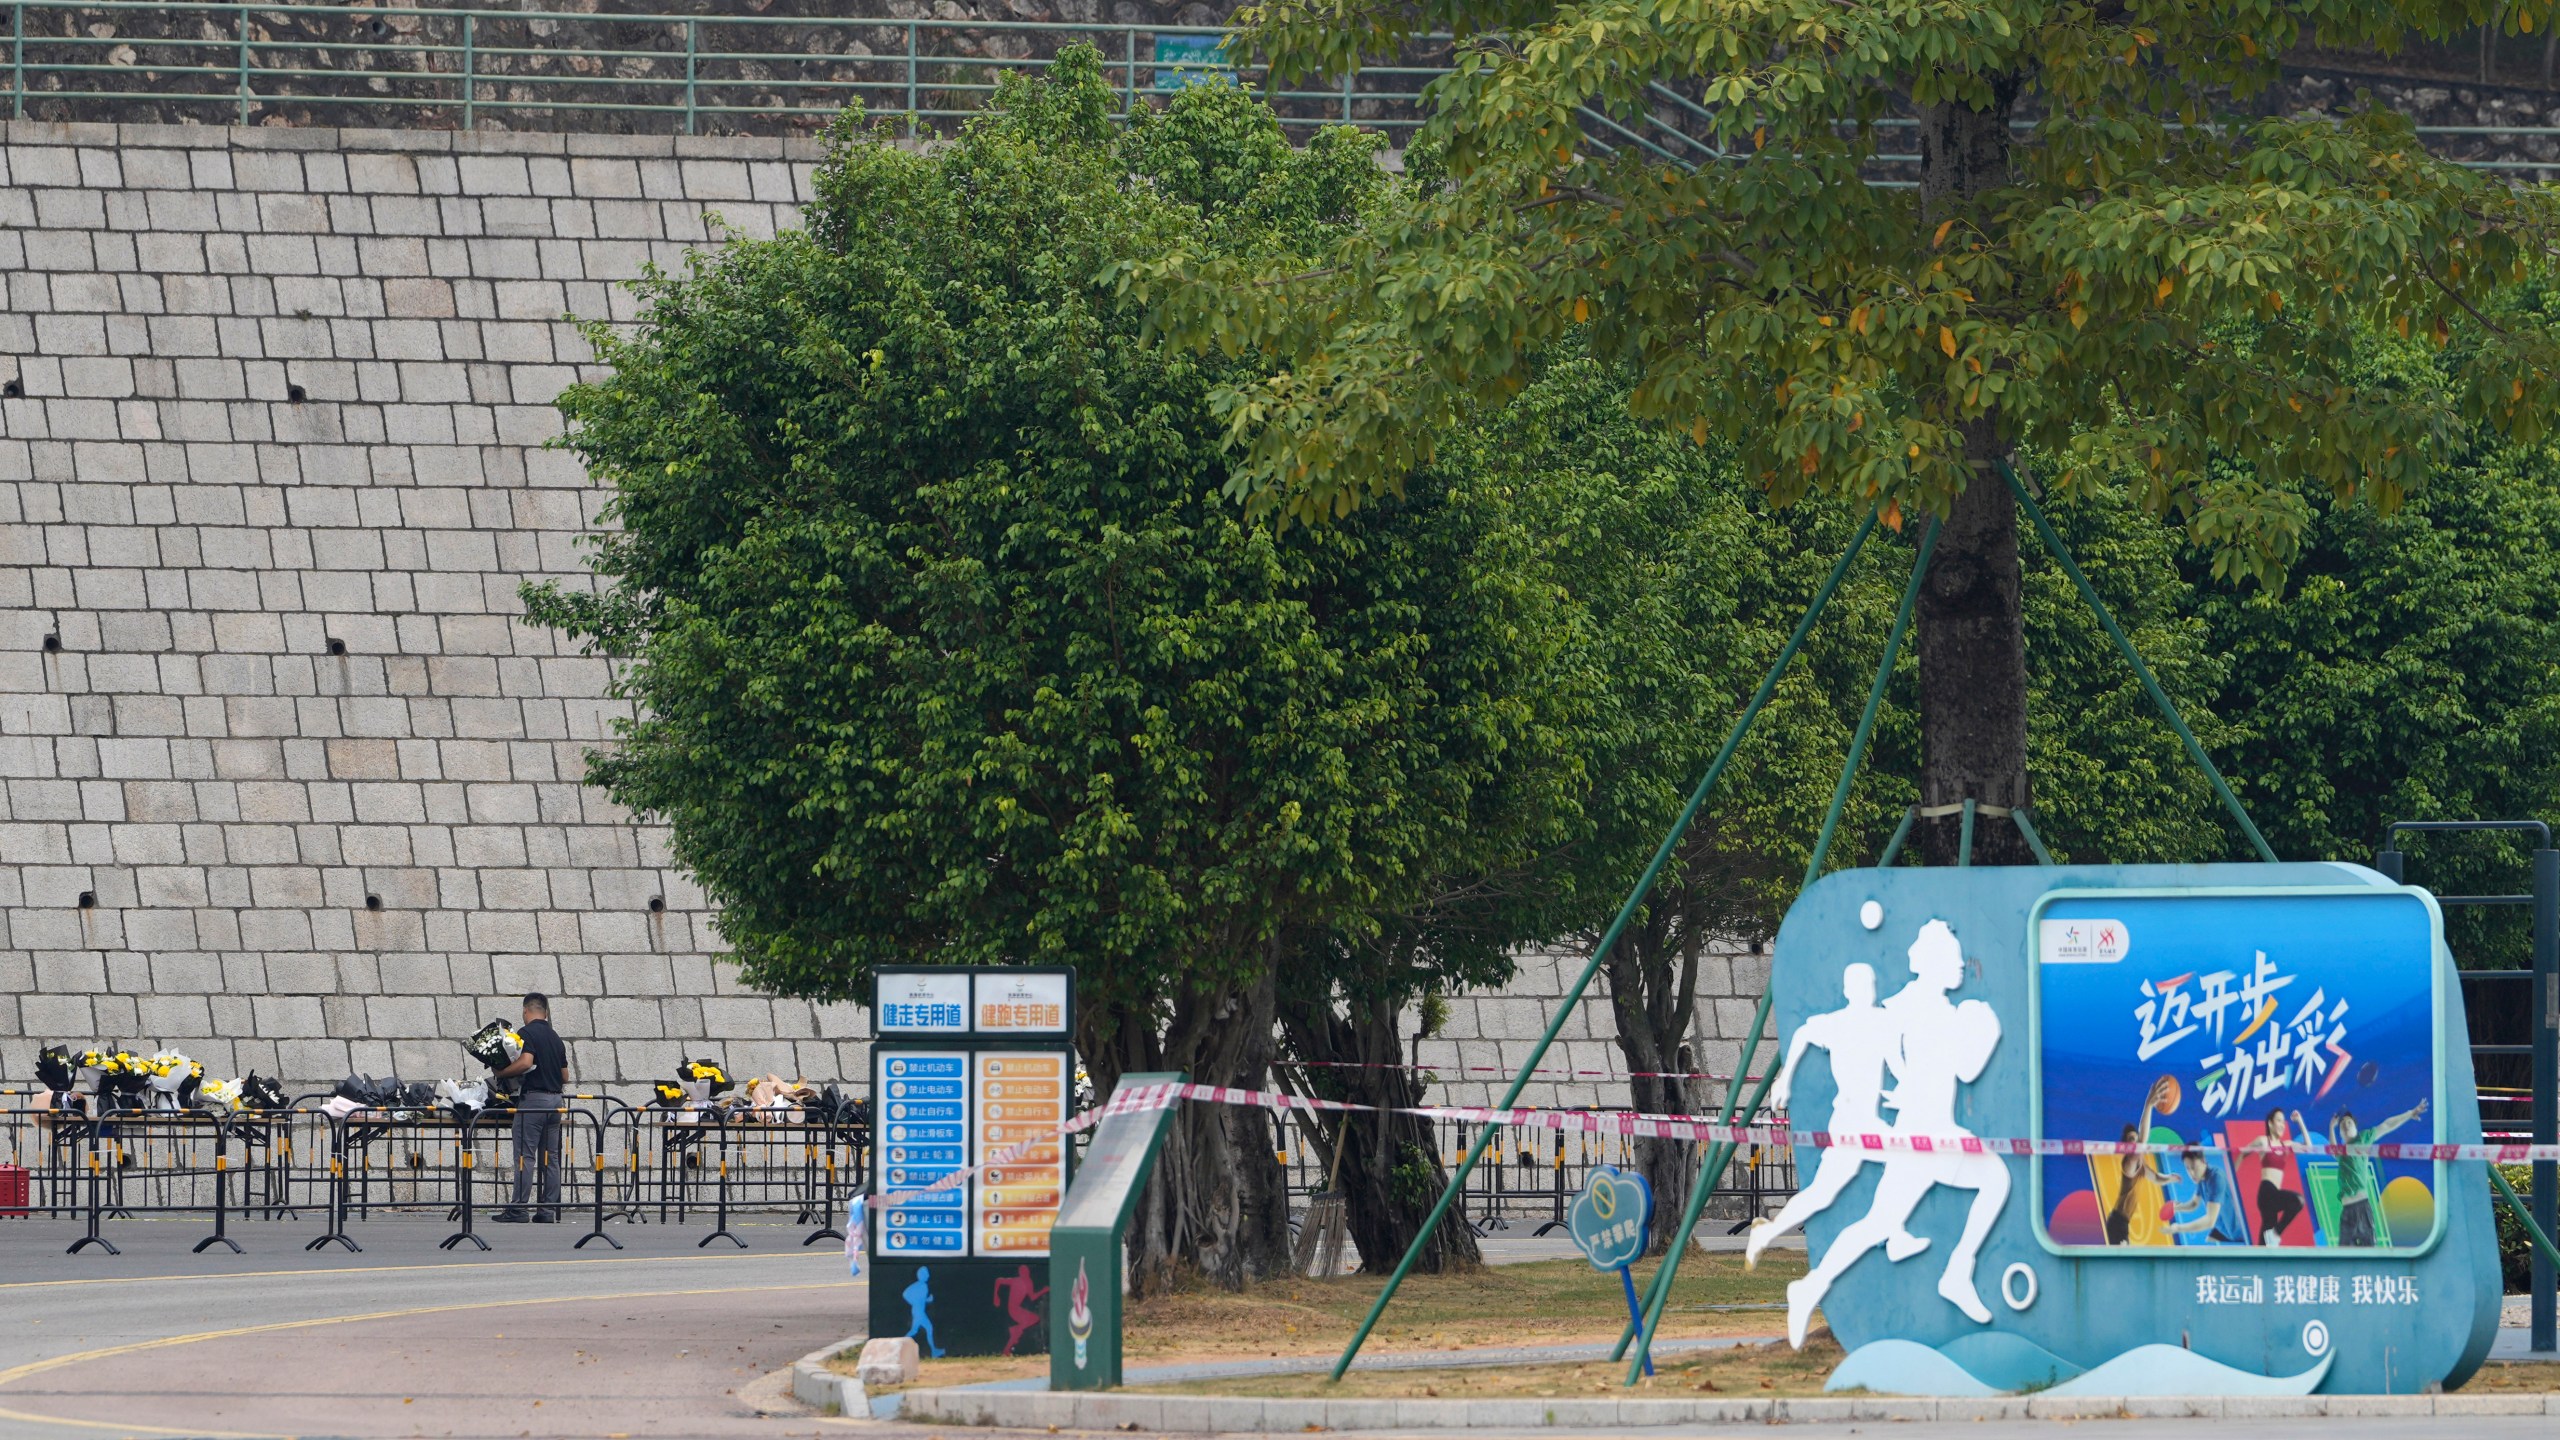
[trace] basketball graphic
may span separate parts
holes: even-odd
[[[2164,1075],[2155,1081],[2150,1093],[2151,1107],[2158,1115],[2171,1115],[2177,1112],[2183,1102],[2183,1092],[2178,1080],[2173,1076]]]

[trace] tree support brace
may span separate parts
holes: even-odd
[[[1933,520],[1924,534],[1873,681],[1800,888],[1809,888],[1820,876],[1874,728],[1896,662],[1910,624],[1941,527]],[[1653,1279],[1640,1321],[1631,1318],[1610,1358],[1624,1357],[1630,1340],[1636,1344],[1625,1382],[1632,1386],[1650,1364],[1649,1352],[1679,1267],[1704,1208],[1736,1146],[1729,1140],[1712,1145],[1690,1194],[1679,1229]],[[1719,1123],[1732,1124],[1742,1077],[1748,1074],[1771,1009],[1772,991],[1765,988],[1749,1025],[1747,1041]],[[1779,1068],[1772,1066],[1760,1077],[1744,1116],[1756,1115]]]
[[[2266,863],[2277,863],[2277,857],[2140,655],[2106,607],[2010,464],[2003,458],[1997,466],[2045,546],[2069,578],[2142,683],[2259,856]]]
[[[1563,1002],[1504,1093],[1500,1109],[1514,1104],[1615,944],[1666,867],[1678,843],[1700,809],[1875,528],[1878,518],[1870,513],[1822,585],[1622,907],[1566,993]],[[1429,1240],[1435,1234],[1496,1130],[1489,1124],[1480,1129],[1434,1207],[1331,1372],[1331,1380],[1340,1381]],[[1729,1118],[1733,1106],[1730,1092],[1725,1112]]]

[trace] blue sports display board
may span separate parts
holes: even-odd
[[[2476,1144],[2481,1126],[2461,998],[2433,899],[2356,865],[2311,864],[1918,868],[1838,871],[1805,890],[1775,937],[1771,985],[1784,1069],[1772,1096],[1796,1131],[1880,1136],[1878,1144],[1797,1146],[1798,1192],[1752,1237],[1753,1252],[1799,1226],[1808,1242],[1808,1275],[1788,1286],[1790,1335],[1826,1322],[1849,1353],[1829,1383],[1884,1393],[2099,1395],[2409,1393],[2458,1384],[2481,1363],[2495,1334],[2501,1286],[2484,1164],[2306,1154],[2302,1147],[2337,1142]],[[2060,1142],[2121,1142],[2129,1131],[2167,1149],[2151,1157],[2060,1153]]]
[[[2033,918],[2041,1137],[2146,1140],[2189,1147],[2178,1155],[2043,1157],[2036,1214],[2056,1247],[2320,1248],[2354,1255],[2423,1248],[2435,1238],[2439,1163],[2298,1154],[2302,1141],[2433,1143],[2440,1111],[2435,906],[2421,891],[2049,894]]]

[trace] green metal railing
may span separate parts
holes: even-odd
[[[812,134],[852,102],[917,134],[945,131],[983,106],[1002,74],[1044,69],[1066,45],[1089,42],[1102,53],[1123,111],[1183,85],[1237,80],[1263,90],[1291,128],[1348,123],[1399,136],[1425,120],[1427,86],[1446,72],[1451,40],[1431,36],[1355,73],[1274,87],[1260,69],[1224,65],[1221,27],[845,16],[693,15],[195,0],[0,0],[8,13],[7,87],[0,116],[68,120],[780,134]],[[1729,157],[1712,139],[1714,115],[1692,97],[1656,83],[1635,114],[1583,110],[1583,132],[1596,151],[1634,150],[1660,162],[1694,166]],[[2560,171],[2560,127],[2419,126],[2429,143],[2469,164],[2509,172]],[[1886,118],[1869,177],[1880,184],[1908,184],[1917,159],[1908,120]]]
[[[905,117],[918,131],[942,128],[978,110],[1004,73],[1044,69],[1061,49],[1080,40],[1100,49],[1124,111],[1147,94],[1236,77],[1259,86],[1266,77],[1217,62],[1223,28],[832,16],[635,14],[192,0],[10,0],[5,114],[15,118],[192,120],[198,123],[386,124],[443,128],[564,128],[704,132],[809,133],[856,101],[873,115]],[[1396,132],[1420,124],[1422,88],[1445,71],[1446,44],[1422,43],[1415,62],[1367,66],[1354,75],[1267,92],[1291,124],[1349,123]]]

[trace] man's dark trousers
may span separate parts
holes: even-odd
[[[512,1136],[516,1161],[512,1208],[523,1213],[533,1192],[536,1168],[540,1174],[540,1217],[554,1219],[560,1202],[563,1095],[551,1092],[528,1092],[520,1097],[513,1124]]]

